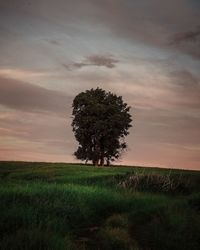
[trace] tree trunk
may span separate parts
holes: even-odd
[[[110,166],[110,162],[109,159],[106,160],[107,162],[106,166]]]
[[[98,166],[99,160],[99,159],[94,158],[92,161],[92,162],[94,166]]]
[[[100,161],[100,166],[104,166],[104,157],[102,155]]]
[[[101,143],[100,152],[100,166],[104,166],[104,155],[105,155],[104,151],[104,147],[103,143]]]

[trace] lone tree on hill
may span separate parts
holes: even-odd
[[[108,166],[112,160],[118,159],[122,152],[126,149],[127,145],[124,140],[129,133],[128,130],[131,126],[131,121],[130,108],[127,104],[123,102],[122,97],[109,92],[107,92],[99,88],[93,89],[82,92],[75,97],[73,101],[73,111],[72,113],[73,117],[72,126],[75,137],[79,143],[78,150],[73,154],[79,159],[87,161],[91,160],[93,164],[103,166],[105,161]]]

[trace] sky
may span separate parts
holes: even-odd
[[[131,107],[132,127],[126,140],[128,144],[128,149],[116,163],[134,165],[192,169],[200,170],[200,0],[56,0],[0,0],[0,160],[48,161],[59,162],[77,162],[73,154],[78,145],[72,132],[72,101],[77,94],[88,89],[100,87],[123,97],[124,101]]]

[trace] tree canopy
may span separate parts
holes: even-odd
[[[74,134],[79,144],[77,151],[73,154],[79,159],[87,161],[91,161],[95,165],[99,165],[103,166],[105,163],[109,165],[111,161],[118,159],[122,152],[126,149],[127,145],[124,139],[129,134],[128,129],[132,126],[131,123],[130,106],[123,102],[122,97],[98,88],[79,93],[74,99],[72,105],[73,109],[72,113],[73,117],[72,125]]]

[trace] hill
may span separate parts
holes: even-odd
[[[29,249],[114,249],[150,249],[155,250],[200,249],[200,171],[194,171],[133,167],[95,167],[83,165],[56,163],[12,162],[0,162],[0,244],[0,249],[18,249],[22,250]]]

